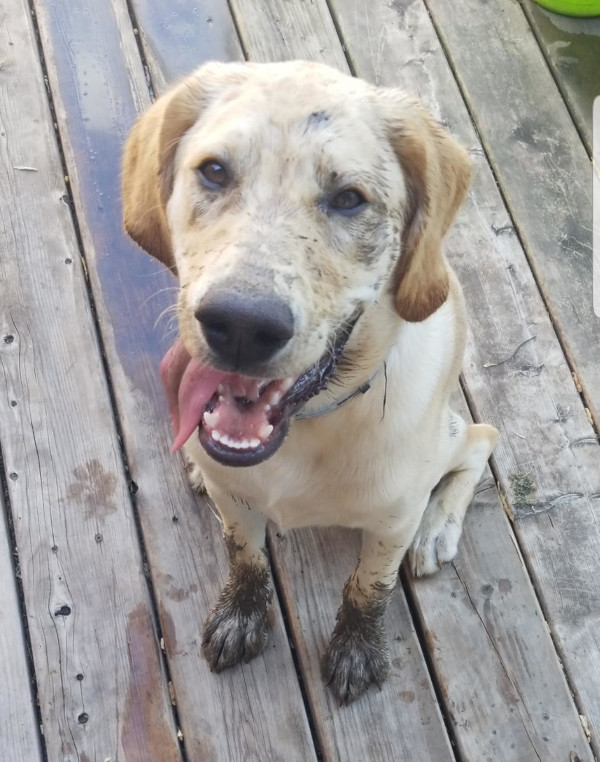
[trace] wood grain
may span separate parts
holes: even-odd
[[[2,676],[3,690],[0,696],[0,736],[2,740],[0,747],[0,762],[42,762],[38,728],[33,704],[34,698],[26,659],[25,644],[21,615],[11,558],[13,551],[10,544],[5,519],[8,513],[8,508],[0,493],[0,508],[2,512],[0,519],[0,607],[0,661]],[[0,368],[2,363],[0,352]]]
[[[406,759],[433,762],[450,762],[454,757],[403,592],[400,588],[393,595],[386,620],[386,630],[392,665],[390,675],[380,691],[372,689],[351,706],[340,708],[321,680],[320,657],[326,648],[340,603],[343,585],[356,563],[360,546],[359,534],[346,529],[292,531],[282,537],[272,534],[272,552],[286,603],[288,620],[293,634],[324,760],[342,762]]]
[[[1,32],[3,65],[0,74],[0,111],[2,115],[0,191],[0,280],[3,290],[0,314],[0,361],[5,391],[1,400],[0,431],[27,615],[48,759],[69,762],[94,759],[150,760],[155,753],[166,762],[181,760],[155,629],[138,539],[83,274],[52,122],[27,4],[18,0],[4,2]],[[18,722],[17,707],[10,694],[12,722]],[[26,683],[22,684],[22,699],[30,694]]]
[[[200,3],[191,3],[187,0],[172,0],[166,13],[164,6],[156,4],[155,0],[131,0],[135,15],[153,85],[157,93],[163,92],[167,84],[190,72],[204,61],[215,60],[237,60],[243,57],[238,37],[227,4],[219,0],[204,0]]]
[[[596,424],[600,423],[600,324],[592,309],[592,190],[589,158],[518,2],[465,0],[460,14],[455,14],[444,0],[427,0],[427,7],[439,27],[482,141],[495,173],[564,347],[575,370]],[[481,50],[485,50],[485,66],[481,60]]]
[[[171,276],[127,239],[121,228],[121,211],[118,191],[121,145],[138,112],[149,105],[148,89],[125,1],[98,4],[88,0],[79,3],[76,14],[68,0],[36,3],[42,39],[91,280],[111,373],[154,589],[188,758],[205,762],[243,760],[312,760],[315,756],[305,709],[280,615],[276,613],[270,646],[262,657],[219,676],[211,675],[199,652],[201,624],[224,582],[226,566],[219,528],[205,502],[193,499],[180,459],[169,452],[171,434],[157,367],[173,336],[166,321],[156,324],[157,316],[172,304],[175,284]],[[93,28],[95,43],[90,49],[89,36]]]
[[[592,111],[594,98],[600,94],[598,71],[600,63],[600,18],[577,18],[564,16],[548,11],[530,0],[522,0],[521,4],[542,51],[589,154],[592,154]]]
[[[469,149],[476,167],[473,189],[446,246],[466,294],[471,327],[464,370],[467,392],[480,420],[494,422],[502,434],[494,459],[503,490],[516,520],[515,527],[564,664],[590,723],[598,730],[600,665],[597,634],[600,623],[600,589],[594,569],[600,550],[598,520],[600,485],[600,450],[527,263],[501,199],[425,8],[419,1],[391,8],[384,2],[369,4],[369,24],[365,33],[358,14],[351,14],[342,2],[331,2],[356,71],[385,85],[397,84],[417,93]],[[492,523],[478,541],[481,585],[491,575],[488,558],[497,558],[498,527]],[[544,694],[546,679],[541,661],[537,680],[522,686],[526,693]],[[525,633],[536,631],[537,613],[528,625],[518,619],[505,624]],[[539,722],[538,733],[543,738],[545,721]],[[556,709],[565,703],[564,691]]]

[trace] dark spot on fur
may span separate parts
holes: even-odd
[[[455,415],[451,415],[449,422],[449,437],[454,438],[458,435],[460,421]]]
[[[498,581],[498,588],[501,593],[506,594],[512,590],[512,586],[511,582],[507,579],[503,578]]]
[[[330,114],[323,110],[319,110],[314,112],[308,117],[306,125],[306,130],[320,126],[329,122],[330,118]]]
[[[225,532],[223,536],[229,559],[230,563],[234,563],[237,555],[245,549],[246,545],[239,544],[236,540],[233,532]]]

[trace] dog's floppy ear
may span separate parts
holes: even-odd
[[[205,108],[222,86],[239,82],[247,75],[243,64],[230,64],[210,63],[201,67],[162,96],[142,115],[131,131],[125,147],[122,171],[123,217],[125,230],[139,246],[175,271],[175,265],[166,213],[166,205],[173,191],[175,154],[181,138],[197,122]]]
[[[471,175],[471,161],[466,151],[433,118],[421,104],[398,91],[387,91],[384,98],[389,139],[407,181],[408,200],[402,237],[402,249],[396,272],[396,309],[403,319],[413,322],[420,322],[428,317],[443,304],[447,297],[449,285],[447,264],[442,249],[442,241],[467,192]]]

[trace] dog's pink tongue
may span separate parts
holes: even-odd
[[[201,364],[190,357],[179,338],[163,358],[160,368],[161,379],[167,395],[172,425],[175,435],[172,452],[179,450],[200,424],[205,406],[217,390],[218,386],[227,374],[223,372]]]

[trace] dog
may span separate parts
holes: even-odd
[[[382,621],[406,552],[414,575],[428,575],[455,556],[465,513],[499,434],[491,425],[467,423],[448,406],[461,369],[467,326],[462,291],[442,251],[442,241],[469,187],[471,166],[467,153],[418,102],[400,90],[379,88],[315,62],[206,64],[160,97],[135,125],[126,144],[123,167],[124,226],[133,240],[177,274],[179,337],[160,365],[175,434],[174,451],[182,447],[192,465],[192,486],[205,488],[221,516],[229,564],[229,578],[204,627],[202,650],[213,672],[256,657],[267,641],[267,614],[272,592],[265,542],[266,521],[271,519],[282,529],[336,525],[362,529],[362,548],[356,568],[346,583],[331,640],[322,659],[323,676],[342,705],[353,701],[372,684],[381,686],[390,668]]]

